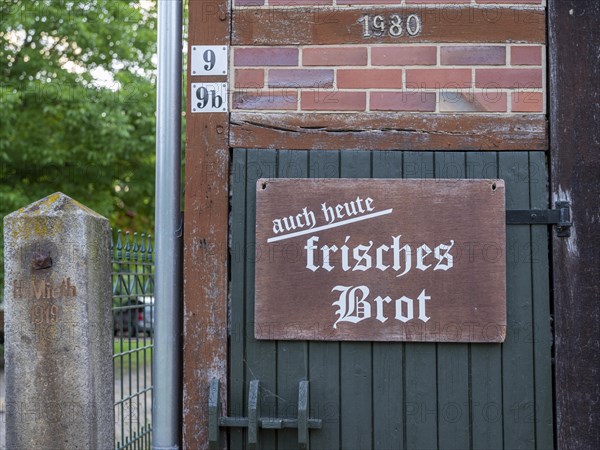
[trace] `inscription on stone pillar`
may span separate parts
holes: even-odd
[[[109,252],[110,229],[106,219],[63,194],[57,193],[30,205],[6,217],[4,223],[5,254],[6,366],[6,448],[107,449],[114,446],[112,358],[111,271]]]

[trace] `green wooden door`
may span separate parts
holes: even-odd
[[[322,420],[322,429],[310,431],[310,448],[327,450],[340,449],[553,449],[553,420],[549,275],[547,226],[511,225],[507,227],[507,338],[504,344],[411,343],[260,341],[253,339],[255,247],[255,182],[260,177],[315,178],[501,178],[505,180],[507,209],[545,209],[549,208],[546,164],[544,152],[428,152],[303,151],[248,149],[234,149],[232,157],[230,267],[231,275],[228,416],[247,416],[249,381],[260,380],[260,404],[262,417],[297,418],[299,381],[310,380],[310,417]],[[260,449],[298,449],[297,429],[268,430],[260,430]],[[244,428],[229,428],[228,432],[230,449],[246,449],[247,433]]]

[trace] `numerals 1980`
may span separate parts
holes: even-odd
[[[387,17],[380,15],[373,16],[369,15],[364,15],[357,21],[363,24],[363,37],[380,36],[387,34],[393,37],[399,37],[405,34],[412,37],[416,36],[422,32],[422,22],[420,16],[412,14],[404,18],[398,14],[392,14]]]

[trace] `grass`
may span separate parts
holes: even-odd
[[[153,340],[149,338],[135,339],[122,339],[118,338],[114,340],[114,345],[113,355],[124,353],[126,354],[114,358],[114,364],[115,368],[122,366],[125,369],[133,368],[134,369],[140,366],[144,366],[146,363],[151,364],[152,358],[153,348],[146,348],[153,344]]]

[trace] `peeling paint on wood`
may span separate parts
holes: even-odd
[[[188,104],[185,200],[184,271],[183,426],[183,448],[208,448],[208,395],[210,381],[214,378],[220,379],[222,406],[226,412],[227,370],[226,366],[227,342],[227,255],[229,152],[227,140],[228,132],[228,115],[222,113],[192,114]],[[199,0],[190,0],[189,45],[206,45],[229,44],[228,2],[220,0],[209,4]],[[226,77],[202,77],[202,81],[226,81]],[[197,81],[198,77],[191,77],[188,71],[188,80]],[[188,82],[188,99],[190,94]]]
[[[380,113],[350,114],[303,114],[231,113],[230,146],[237,147],[283,149],[313,149],[332,150],[343,148],[352,150],[547,150],[547,119],[542,115],[518,115],[507,117],[483,115],[451,115]]]
[[[600,160],[599,142],[600,92],[598,81],[600,77],[600,3],[596,0],[550,0],[549,5],[551,123],[552,143],[551,156],[552,190],[553,198],[570,200],[573,225],[570,239],[553,237],[553,265],[555,344],[555,385],[557,448],[561,450],[597,448],[600,441],[600,366],[600,282],[600,253],[598,249],[598,225],[588,218],[598,212]],[[576,28],[577,38],[572,38]]]

